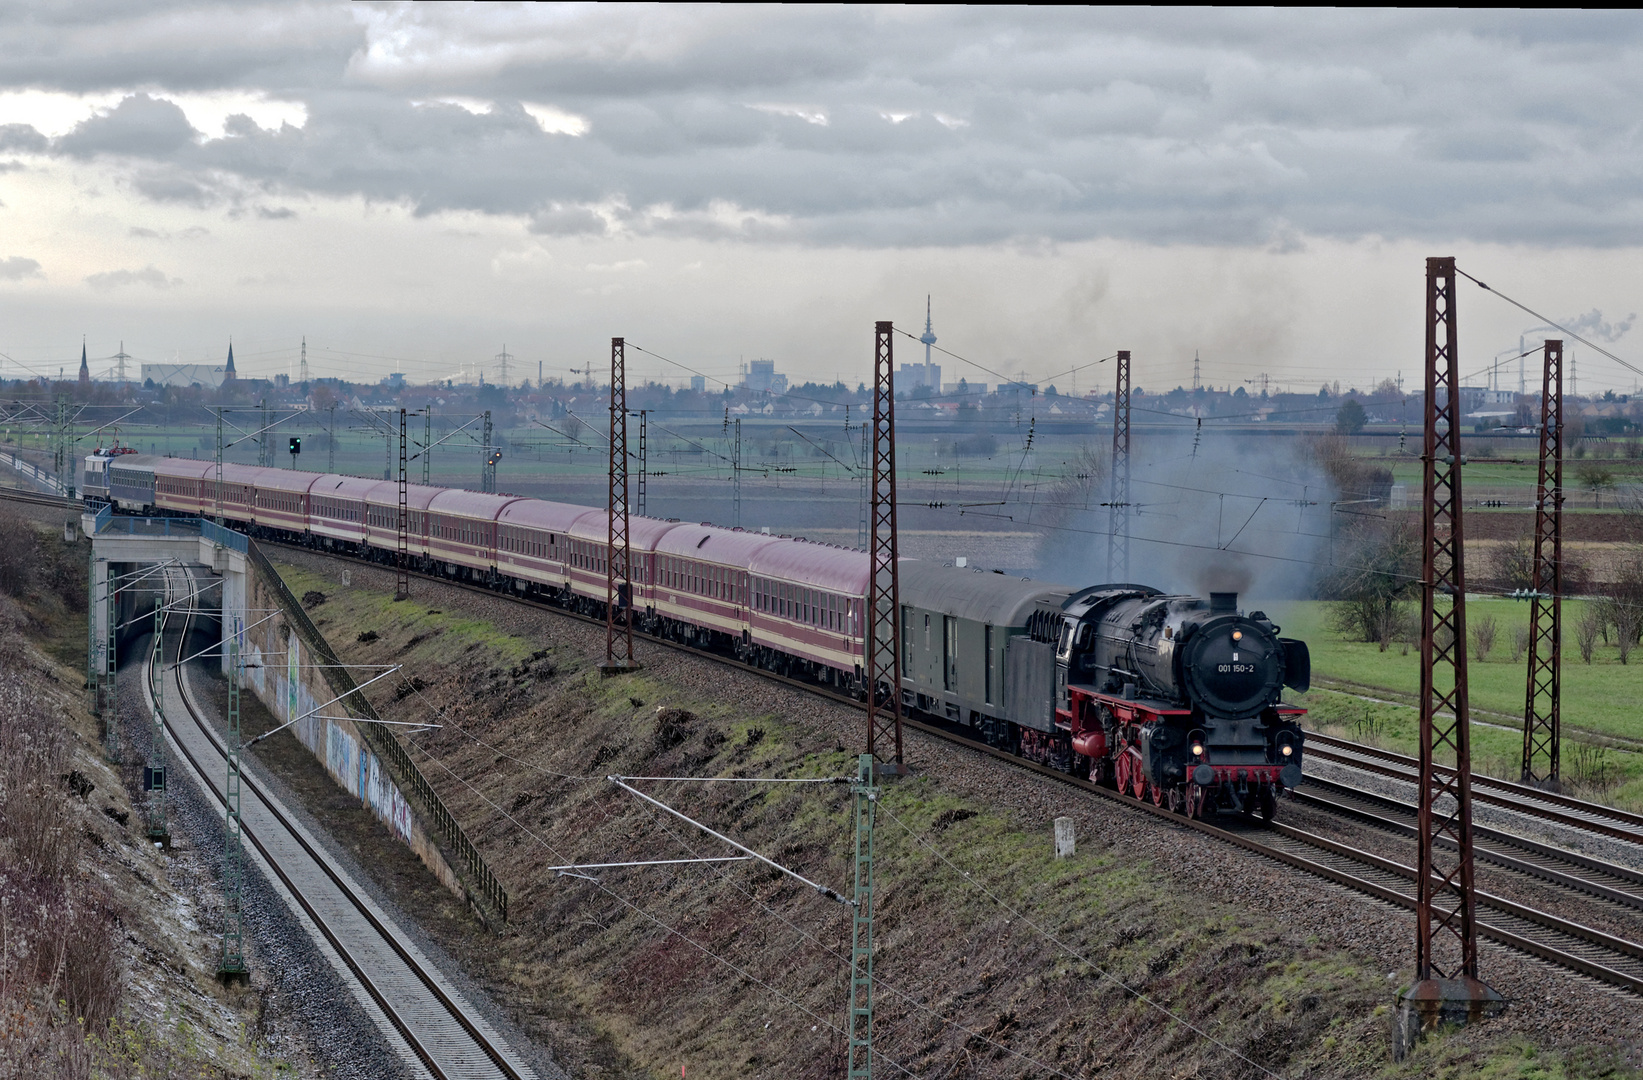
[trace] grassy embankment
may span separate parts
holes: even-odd
[[[1294,602],[1268,608],[1286,635],[1306,640],[1312,655],[1314,690],[1290,699],[1311,710],[1311,722],[1322,730],[1409,753],[1416,751],[1420,667],[1417,648],[1395,642],[1383,653],[1378,644],[1346,640],[1328,626],[1328,603]],[[1563,774],[1581,796],[1643,811],[1643,730],[1643,649],[1632,653],[1629,664],[1620,662],[1618,648],[1599,639],[1590,665],[1582,662],[1572,629],[1584,610],[1584,600],[1567,600],[1562,609],[1564,636],[1562,672]],[[1474,768],[1490,775],[1517,780],[1522,746],[1521,726],[1527,675],[1527,657],[1512,659],[1514,631],[1528,626],[1529,604],[1517,600],[1468,600],[1467,616],[1471,623],[1492,616],[1498,625],[1496,644],[1482,661],[1470,654],[1468,670],[1473,720]]]
[[[651,1075],[818,1077],[837,1075],[839,1039],[828,1031],[844,1004],[849,921],[843,910],[765,868],[605,870],[598,885],[553,874],[550,865],[719,854],[712,842],[654,813],[603,779],[605,775],[834,776],[854,772],[854,757],[822,721],[751,710],[737,699],[742,676],[728,675],[719,692],[683,690],[670,656],[623,680],[600,680],[574,629],[515,636],[480,618],[444,612],[431,589],[399,604],[361,584],[344,589],[317,573],[281,566],[294,593],[327,592],[313,615],[348,661],[402,661],[425,688],[386,709],[392,719],[438,715],[448,726],[416,740],[417,756],[515,897],[507,947],[484,935],[440,931],[442,942],[516,1011],[522,1027],[542,1032],[569,1003],[639,1070]],[[1367,953],[1294,932],[1292,923],[1137,856],[1136,818],[1073,799],[1082,845],[1073,860],[1053,860],[1047,822],[973,797],[939,775],[925,774],[884,788],[877,840],[879,921],[875,973],[913,998],[879,991],[879,1050],[918,1075],[1015,1076],[1042,1072],[1013,1051],[1071,1074],[1245,1075],[1254,1071],[1101,977],[1097,966],[1271,1070],[1319,1076],[1593,1075],[1613,1065],[1609,1054],[1545,1049],[1490,1027],[1436,1039],[1402,1067],[1386,1062],[1387,978]],[[841,787],[668,785],[663,798],[818,881],[844,889],[850,880],[849,804]],[[1060,949],[1028,919],[1071,947]]]

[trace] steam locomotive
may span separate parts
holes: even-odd
[[[1282,688],[1307,689],[1310,664],[1305,643],[1287,639],[1262,612],[1238,613],[1235,593],[1172,597],[1142,585],[1110,584],[1074,590],[994,571],[908,559],[900,562],[901,685],[871,687],[878,696],[898,692],[907,708],[960,728],[1000,748],[1197,817],[1212,810],[1272,815],[1278,793],[1301,783],[1301,709],[1281,703]],[[413,568],[602,616],[607,590],[606,510],[506,495],[392,481],[134,454],[121,448],[89,455],[82,478],[86,500],[127,513],[221,517],[248,533],[383,563],[406,551]],[[869,556],[856,549],[709,525],[634,516],[629,529],[631,584],[619,600],[636,629],[863,696]]]

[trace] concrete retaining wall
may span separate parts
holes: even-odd
[[[372,752],[342,703],[328,703],[337,695],[327,680],[319,658],[311,655],[286,617],[282,615],[240,631],[247,686],[281,723],[300,717],[291,731],[324,765],[331,778],[372,812],[429,867],[438,879],[460,899],[467,893],[447,858],[376,754]],[[246,576],[247,619],[240,625],[254,624],[280,605],[282,597],[257,572]]]

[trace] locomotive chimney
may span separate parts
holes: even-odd
[[[1235,612],[1237,608],[1237,600],[1238,594],[1234,592],[1210,592],[1210,611],[1215,612]]]

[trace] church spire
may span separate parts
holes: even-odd
[[[227,357],[225,376],[225,382],[231,382],[237,379],[232,344],[230,340]]]
[[[82,355],[78,378],[80,386],[84,387],[89,386],[90,378],[86,347],[83,337],[82,348]]]

